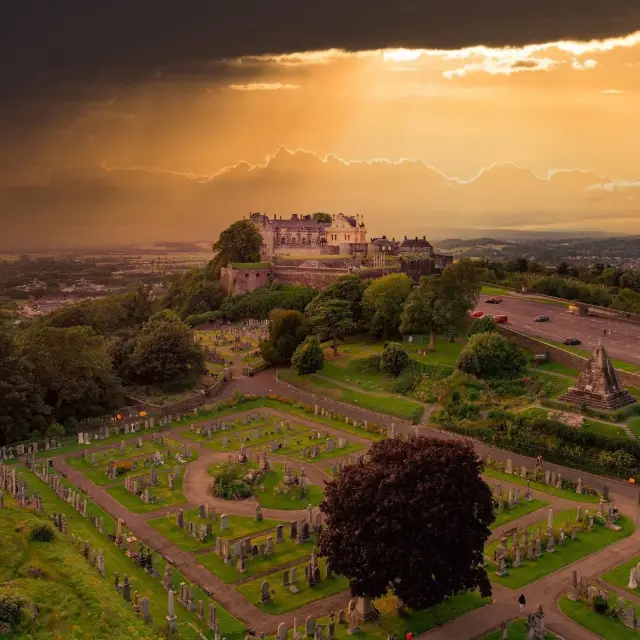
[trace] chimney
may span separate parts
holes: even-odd
[[[404,240],[406,241],[407,240],[407,236],[405,234]]]
[[[418,241],[418,237],[416,235],[415,239],[416,243]]]

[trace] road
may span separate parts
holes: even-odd
[[[640,365],[640,326],[612,319],[607,319],[587,316],[579,317],[569,313],[565,307],[525,299],[503,296],[501,304],[490,304],[485,301],[489,296],[481,295],[477,310],[490,314],[503,314],[508,316],[508,326],[518,331],[560,342],[569,337],[575,337],[582,341],[582,349],[591,350],[602,340],[611,357]],[[550,317],[550,322],[534,322],[534,318],[539,315],[546,315]],[[611,336],[604,338],[604,329],[611,330]]]

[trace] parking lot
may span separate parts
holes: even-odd
[[[640,326],[620,321],[593,317],[580,317],[569,314],[566,307],[512,297],[503,296],[501,304],[492,304],[485,302],[489,296],[481,295],[476,309],[488,314],[508,316],[508,326],[518,331],[560,342],[566,338],[575,337],[582,341],[581,347],[588,350],[593,349],[601,339],[610,354],[614,358],[640,364]],[[540,315],[550,316],[549,322],[534,322],[534,318]],[[604,330],[611,330],[611,336],[604,337]]]

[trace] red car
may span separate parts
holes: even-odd
[[[470,314],[472,318],[481,318],[485,315],[483,311],[475,311]]]
[[[507,323],[508,321],[508,316],[504,315],[496,315],[495,314],[494,319],[497,324]]]

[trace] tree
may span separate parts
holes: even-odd
[[[202,352],[194,341],[192,331],[173,311],[165,310],[155,314],[143,326],[136,340],[131,359],[131,372],[141,382],[149,384],[163,383],[170,381],[177,386],[186,384],[203,371],[204,363]]]
[[[15,345],[13,333],[8,328],[3,328],[0,332],[0,445],[5,445],[18,440],[26,438],[33,430],[42,431],[47,424],[50,411],[43,401],[43,389],[34,382],[33,375],[26,362],[19,354]]]
[[[387,338],[398,334],[404,305],[412,289],[412,281],[405,273],[397,273],[381,277],[372,281],[365,291],[363,297],[363,306],[370,319],[370,331],[379,337]]]
[[[224,300],[225,296],[218,280],[212,278],[210,270],[206,268],[195,268],[184,274],[174,277],[170,284],[167,294],[164,300],[164,307],[173,309],[183,319],[193,315],[203,314],[212,311],[218,310]]]
[[[346,332],[352,329],[353,325],[352,314],[349,302],[344,300],[329,299],[321,302],[313,308],[313,314],[310,318],[311,323],[319,334],[331,337],[334,356],[338,356],[338,338]]]
[[[103,415],[117,407],[121,391],[118,379],[114,374],[105,339],[97,334],[89,327],[77,327],[59,328],[34,325],[18,335],[17,342],[19,350],[32,367],[35,381],[43,388],[45,401],[52,409],[53,414],[60,423],[72,418],[77,419]]]
[[[454,278],[450,278],[444,276],[429,276],[421,278],[418,287],[412,292],[407,301],[401,318],[402,322],[400,329],[402,333],[429,334],[429,351],[435,350],[436,335],[447,333],[450,336],[455,336],[460,330],[468,317],[468,312],[475,306],[475,298],[474,289],[459,283]]]
[[[387,373],[397,376],[408,366],[410,360],[407,352],[401,344],[397,342],[390,342],[385,347],[382,354],[380,364],[380,370]]]
[[[304,375],[314,373],[323,368],[324,364],[324,352],[316,336],[310,336],[301,344],[297,348],[292,358],[292,367],[298,375]]]
[[[355,274],[350,274],[339,277],[335,280],[325,289],[320,292],[307,310],[308,314],[313,315],[313,306],[327,299],[337,299],[349,301],[354,322],[359,323],[363,316],[362,301],[363,295],[369,283],[363,280]]]
[[[321,212],[317,212],[311,215],[314,221],[321,223],[332,223],[333,218],[331,214]]]
[[[263,243],[262,237],[255,224],[249,220],[241,220],[232,224],[220,234],[218,241],[213,245],[213,249],[217,254],[213,261],[215,273],[230,262],[252,263],[260,261]]]
[[[457,369],[481,378],[511,378],[519,375],[526,364],[526,359],[516,344],[506,339],[498,333],[482,333],[472,336],[460,354],[456,363]]]
[[[628,270],[621,275],[619,284],[621,288],[625,288],[630,289],[637,292],[640,292],[640,271],[634,270]]]
[[[497,325],[493,317],[486,315],[482,317],[472,319],[467,332],[467,339],[474,335],[481,333],[495,332],[497,328]]]
[[[491,491],[481,477],[482,465],[471,445],[463,442],[422,437],[406,440],[388,439],[375,443],[369,451],[369,461],[346,466],[335,479],[325,484],[325,496],[320,508],[325,518],[325,526],[319,536],[320,551],[334,571],[349,578],[352,595],[357,596],[381,597],[390,589],[410,608],[419,609],[430,607],[461,591],[479,588],[483,596],[491,595],[491,586],[484,568],[484,545],[490,534],[489,526],[494,519]]]
[[[269,316],[270,321],[269,328],[269,340],[260,345],[261,352],[266,362],[270,364],[280,364],[289,363],[295,351],[307,336],[310,330],[309,322],[305,315],[298,311],[277,309],[272,311]]]

